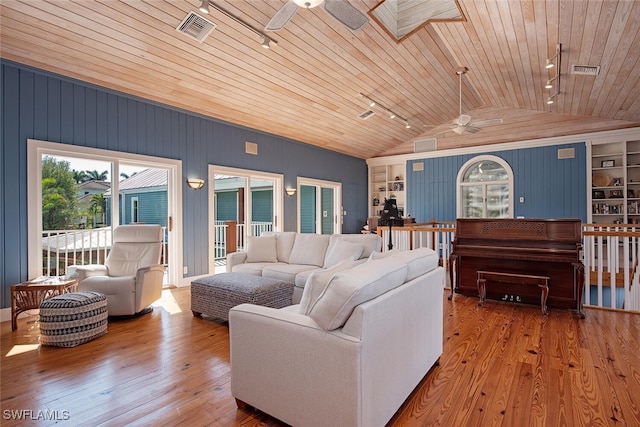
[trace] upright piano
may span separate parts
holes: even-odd
[[[454,292],[469,296],[479,296],[479,279],[483,272],[496,273],[487,275],[486,284],[483,288],[488,299],[519,302],[540,305],[541,293],[539,288],[523,282],[519,277],[523,275],[539,276],[548,278],[548,297],[545,298],[549,307],[564,309],[575,309],[583,318],[582,305],[582,296],[584,284],[584,268],[580,259],[581,243],[581,219],[517,219],[465,218],[457,220],[456,231],[451,258],[451,277],[452,289],[451,300]]]

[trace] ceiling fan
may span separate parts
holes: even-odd
[[[305,8],[310,9],[323,4],[326,12],[334,18],[352,30],[357,30],[364,26],[369,20],[365,15],[348,2],[343,0],[288,0],[276,13],[265,27],[265,31],[277,31],[283,28],[287,23],[295,14],[299,8]]]
[[[451,128],[456,134],[461,135],[466,132],[471,133],[478,133],[483,127],[501,124],[504,120],[500,119],[491,119],[473,122],[471,122],[471,116],[462,113],[462,76],[469,70],[465,67],[461,67],[456,70],[456,73],[459,77],[459,117],[453,121]]]

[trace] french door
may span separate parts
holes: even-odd
[[[298,178],[298,231],[302,233],[333,234],[338,234],[342,232],[341,183],[305,178]]]
[[[215,272],[216,262],[222,263],[228,252],[246,249],[246,239],[250,236],[258,236],[267,231],[281,231],[283,204],[283,175],[220,166],[210,165],[208,174],[209,186],[209,206],[212,213],[209,217],[209,272]]]
[[[165,285],[178,283],[180,278],[178,274],[182,261],[181,215],[175,214],[181,210],[181,165],[179,161],[34,140],[28,140],[28,162],[29,178],[28,183],[29,229],[29,278],[44,275],[64,275],[68,265],[79,264],[103,263],[110,248],[112,229],[121,224],[138,223],[160,224],[164,229],[162,257],[161,262],[166,265]],[[58,181],[69,180],[75,181],[65,187],[75,190],[75,194],[65,194]]]

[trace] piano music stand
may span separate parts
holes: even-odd
[[[378,225],[389,225],[389,236],[388,249],[391,250],[393,249],[392,238],[392,227],[393,223],[399,221],[399,214],[397,206],[396,199],[385,199],[383,210],[380,217]]]

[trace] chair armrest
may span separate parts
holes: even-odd
[[[166,268],[162,265],[153,265],[139,268],[136,273],[135,291],[135,311],[138,312],[142,310],[149,305],[161,298],[163,286],[163,278]]]
[[[226,272],[232,272],[232,270],[233,266],[244,263],[245,262],[247,257],[247,253],[245,252],[235,252],[227,254],[226,259]]]
[[[76,271],[78,283],[82,282],[84,280],[89,277],[96,276],[108,276],[108,269],[105,265],[92,264],[88,265],[80,265],[76,266]]]

